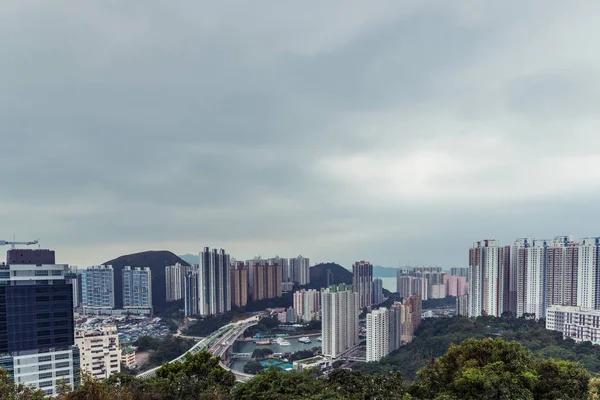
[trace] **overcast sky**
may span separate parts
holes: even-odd
[[[204,246],[223,247],[240,260],[261,256],[309,256],[313,262],[335,260],[347,267],[360,258],[391,267],[406,263],[445,266],[466,264],[472,241],[495,237],[505,244],[523,235],[543,238],[572,233],[579,237],[600,235],[600,54],[598,50],[600,3],[596,1],[321,1],[60,1],[2,0],[0,10],[0,239],[40,239],[43,246],[57,250],[58,262],[87,266],[135,251],[167,249],[179,254],[197,252]]]

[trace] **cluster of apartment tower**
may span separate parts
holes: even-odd
[[[185,317],[215,315],[246,306],[247,302],[281,297],[284,291],[291,291],[296,284],[300,286],[310,284],[310,276],[309,272],[310,260],[301,256],[290,259],[278,257],[264,259],[259,256],[247,261],[237,261],[222,249],[210,249],[206,247],[200,254],[200,264],[191,266],[183,266],[179,264],[165,268],[167,301],[174,301],[184,299],[184,305]]]
[[[546,328],[561,331],[565,337],[570,337],[578,341],[589,340],[595,343],[600,343],[600,283],[600,238],[594,237],[575,240],[574,236],[556,236],[552,240],[528,238],[516,239],[512,245],[502,246],[495,240],[483,240],[475,243],[469,252],[469,278],[470,290],[468,298],[468,315],[472,317],[483,315],[499,316],[508,311],[518,317],[526,315],[532,318],[546,318]]]
[[[436,299],[440,299],[449,296],[457,297],[467,295],[469,286],[467,280],[468,267],[452,267],[449,275],[444,272],[441,267],[407,267],[405,268],[399,268],[397,272],[397,291],[401,297],[407,297],[415,294],[419,294],[423,300]]]
[[[106,315],[127,313],[145,315],[152,315],[152,277],[150,268],[144,267],[133,267],[127,266],[122,269],[118,282],[120,287],[116,287],[115,272],[111,265],[100,265],[77,270],[78,279],[77,284],[82,292],[80,296],[84,314],[102,314]],[[118,304],[115,298],[117,291],[121,294]],[[80,297],[76,294],[75,298]]]

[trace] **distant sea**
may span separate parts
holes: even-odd
[[[397,278],[395,277],[382,277],[379,279],[382,279],[383,283],[383,287],[391,292],[396,292],[397,290]]]

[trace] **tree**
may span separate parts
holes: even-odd
[[[5,400],[40,400],[44,399],[44,393],[39,390],[27,387],[22,384],[15,384],[6,370],[0,368],[0,399]]]
[[[78,386],[76,390],[71,390],[71,387],[67,385],[61,385],[57,399],[61,400],[77,400],[81,399],[90,400],[132,400],[133,398],[128,389],[124,387],[117,387],[103,383],[97,378],[89,374],[83,373],[82,376],[82,384]]]
[[[536,367],[538,375],[538,381],[535,390],[535,398],[542,400],[561,399],[565,400],[570,399],[574,400],[579,399],[583,399],[589,390],[590,375],[577,364],[572,362],[551,360],[541,360]]]
[[[450,399],[454,398],[459,399],[534,399],[533,393],[536,381],[535,365],[531,353],[517,343],[509,343],[499,339],[492,339],[478,340],[469,339],[458,345],[452,345],[447,353],[420,371],[414,389],[414,394],[420,398],[436,398],[440,396]]]
[[[262,371],[264,368],[259,362],[255,361],[250,361],[244,365],[243,372],[248,374],[252,374],[255,375]]]
[[[532,353],[518,343],[505,341],[501,339],[489,339],[479,340],[469,339],[458,345],[452,345],[447,353],[419,371],[417,379],[411,391],[417,398],[436,399],[533,399],[537,400],[564,399],[584,399],[588,395],[589,375],[575,363],[565,361],[543,360],[538,362],[534,361]]]
[[[251,358],[261,360],[259,359],[264,359],[273,354],[272,350],[268,348],[257,348],[253,351],[252,356],[253,357]]]
[[[235,399],[244,400],[258,400],[262,399],[277,400],[292,400],[317,399],[322,400],[343,399],[339,393],[332,392],[325,384],[324,380],[318,379],[310,372],[284,372],[271,369],[263,373],[259,374],[248,382],[238,385],[233,392]]]
[[[173,396],[180,399],[204,397],[209,398],[217,398],[225,396],[235,384],[235,377],[233,373],[224,369],[219,365],[220,359],[211,355],[208,351],[203,351],[194,355],[188,354],[183,363],[165,363],[161,368],[156,371],[156,376],[154,380],[154,385],[157,390],[165,393],[168,397]]]
[[[340,369],[332,371],[327,378],[327,386],[333,391],[340,394],[345,399],[368,400],[372,399],[391,400],[401,400],[407,398],[411,398],[407,394],[406,385],[400,373],[391,373],[386,375],[378,374],[371,376],[359,372]]]

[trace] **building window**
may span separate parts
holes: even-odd
[[[40,388],[46,387],[50,387],[54,385],[53,384],[52,381],[42,381],[44,382],[40,382],[39,385]]]

